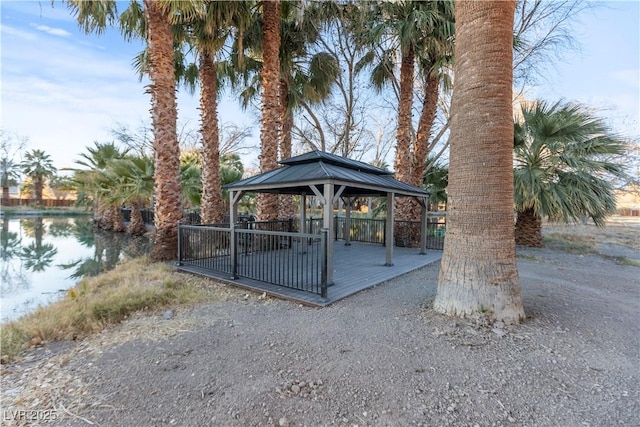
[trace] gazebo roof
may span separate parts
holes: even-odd
[[[345,187],[342,195],[347,197],[366,196],[383,196],[389,193],[405,196],[426,197],[431,193],[422,189],[394,179],[392,173],[362,162],[319,151],[313,151],[278,162],[284,166],[225,186],[225,188],[235,191],[243,191],[263,193],[292,194],[308,193],[309,185],[318,185],[329,183]]]

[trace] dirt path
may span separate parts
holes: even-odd
[[[172,319],[162,320],[162,313],[148,317],[137,317],[79,345],[61,344],[36,350],[23,362],[4,369],[2,389],[3,408],[56,408],[58,419],[54,425],[153,426],[274,426],[397,426],[412,425],[435,426],[640,426],[640,336],[637,323],[640,310],[640,267],[620,264],[620,259],[593,254],[576,254],[548,249],[519,249],[519,265],[527,322],[512,329],[450,319],[434,314],[429,307],[435,295],[439,265],[431,265],[320,310],[233,290],[228,301],[179,310]],[[633,245],[638,239],[620,245],[626,248],[625,257],[637,256]]]

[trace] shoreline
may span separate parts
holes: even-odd
[[[54,210],[40,209],[18,210],[6,210],[2,209],[0,212],[0,217],[22,217],[45,216],[85,216],[92,215],[92,211],[76,210]]]

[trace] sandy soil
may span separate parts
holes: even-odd
[[[437,288],[438,262],[320,310],[231,289],[228,300],[179,309],[168,320],[161,313],[135,317],[85,342],[51,344],[30,352],[22,362],[3,367],[2,380],[3,425],[39,423],[9,420],[14,410],[25,410],[33,417],[53,408],[56,421],[45,425],[162,426],[406,426],[640,426],[640,335],[637,323],[640,312],[640,268],[627,261],[640,259],[640,223],[613,223],[603,231],[594,227],[548,228],[546,233],[570,233],[580,242],[595,238],[594,253],[572,253],[551,248],[517,250],[527,322],[512,328],[438,316],[429,308]]]

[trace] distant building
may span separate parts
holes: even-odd
[[[619,215],[628,216],[640,216],[640,186],[632,186],[628,189],[623,191],[619,190],[615,192],[616,199],[617,211]]]

